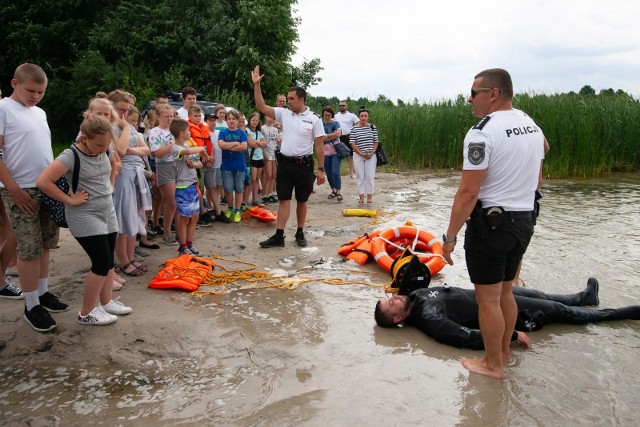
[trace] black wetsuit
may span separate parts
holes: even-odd
[[[446,286],[444,287],[431,287],[414,291],[409,296],[412,302],[411,314],[404,322],[414,326],[439,342],[458,347],[477,349],[484,349],[478,322],[478,309],[474,290]],[[571,295],[549,295],[541,292],[523,288],[514,287],[513,292],[518,306],[517,331],[532,331],[540,329],[546,323],[584,324],[610,320],[632,319],[640,320],[640,306],[633,306],[616,309],[598,309],[579,307],[585,299],[586,291]],[[514,332],[513,341],[517,338],[518,333]]]

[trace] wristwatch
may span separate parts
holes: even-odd
[[[454,236],[454,237],[450,239],[448,238],[446,233],[444,233],[442,237],[443,243],[443,244],[450,243],[456,243],[457,241],[457,236]]]
[[[323,167],[318,167],[318,169],[319,171],[324,173],[325,172],[325,168]]]

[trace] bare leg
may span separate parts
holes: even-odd
[[[280,200],[279,202],[277,218],[277,228],[284,230],[286,226],[290,214],[290,210],[291,200]]]
[[[505,327],[502,339],[502,360],[508,362],[511,360],[509,351],[511,342],[511,338],[514,330],[517,317],[518,307],[512,291],[512,282],[508,281],[504,281],[502,285],[502,290],[500,302],[500,306],[504,317]]]
[[[200,216],[196,214],[191,216],[188,220],[186,234],[186,241],[191,242],[195,241],[194,240],[195,235],[196,227],[199,217]]]
[[[296,207],[297,226],[300,228],[303,228],[306,220],[308,208],[308,206],[307,202],[297,202]]]
[[[163,217],[164,219],[163,226],[164,224],[164,237],[167,238],[171,235],[171,224],[175,219],[176,210],[175,191],[175,183],[169,183],[159,187],[163,195],[164,201]]]
[[[505,322],[500,303],[502,291],[502,282],[490,285],[475,285],[476,297],[479,309],[479,319],[480,329],[484,344],[485,350],[484,358],[461,359],[461,364],[471,372],[476,373],[498,379],[502,379],[504,375],[502,364],[502,356],[501,345],[505,327]]]
[[[83,316],[88,315],[97,305],[103,288],[108,277],[109,276],[100,276],[89,271],[85,279],[83,301],[80,313]],[[110,301],[106,301],[105,304],[109,302]]]
[[[114,269],[110,269],[104,281],[104,283],[100,292],[100,301],[102,305],[106,305],[111,301],[112,297],[113,288],[111,284],[115,275]]]
[[[181,245],[185,245],[187,240],[188,240],[188,230],[187,232],[189,221],[190,221],[190,217],[185,217],[181,216],[177,230],[177,234],[179,238],[178,240],[180,244]]]
[[[17,267],[20,279],[20,284],[23,292],[30,292],[38,290],[38,280],[40,277],[40,257],[32,260],[23,260],[18,257],[17,263]]]

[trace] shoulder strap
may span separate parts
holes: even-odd
[[[72,178],[71,189],[74,194],[77,190],[78,185],[79,181],[80,164],[80,160],[79,155],[73,144],[71,146],[71,151],[73,152],[74,156],[74,165],[72,174]]]

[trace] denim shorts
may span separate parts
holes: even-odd
[[[222,171],[222,177],[223,185],[225,193],[243,193],[244,191],[245,171]]]

